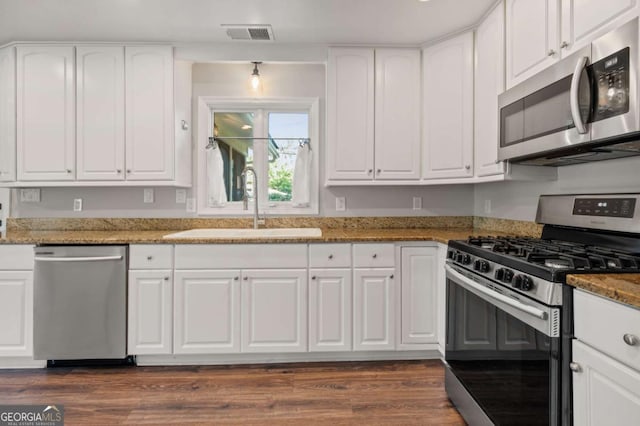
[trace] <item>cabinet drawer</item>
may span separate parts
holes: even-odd
[[[175,269],[225,269],[234,268],[238,269],[247,268],[306,268],[308,261],[306,244],[226,244],[212,245],[195,244],[191,245],[175,245]]]
[[[351,244],[313,244],[309,246],[309,263],[311,268],[345,268],[351,266]]]
[[[395,248],[394,244],[353,244],[353,261],[354,267],[361,268],[390,267],[395,267]]]
[[[34,270],[34,246],[30,245],[13,245],[10,244],[6,245],[0,245],[0,270]]]
[[[627,365],[636,368],[640,365],[640,341],[634,345],[627,344],[624,339],[625,334],[634,336],[640,340],[640,310],[632,307],[608,300],[576,289],[574,293],[575,334],[576,338]]]
[[[131,245],[129,255],[129,269],[171,269],[173,266],[173,245]]]

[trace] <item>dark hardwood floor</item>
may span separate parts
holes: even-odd
[[[334,424],[403,425],[411,424],[464,425],[463,420],[448,400],[444,390],[443,366],[439,360],[424,361],[290,364],[248,366],[93,368],[65,368],[42,370],[0,370],[0,404],[63,404],[65,409],[65,425],[120,424]]]

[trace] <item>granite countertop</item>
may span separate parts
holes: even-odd
[[[233,243],[278,243],[347,242],[352,241],[356,242],[413,241],[434,241],[445,244],[452,239],[465,239],[471,235],[497,235],[501,233],[467,227],[465,228],[389,228],[384,229],[374,228],[337,228],[322,229],[322,237],[284,238],[217,238],[213,239],[207,238],[163,239],[164,236],[181,230],[147,230],[143,231],[121,230],[98,231],[94,230],[29,230],[12,231],[0,239],[0,244],[210,244]]]
[[[575,275],[567,275],[567,283],[573,287],[589,291],[595,294],[623,303],[627,304],[636,308],[640,308],[640,274],[577,274]]]

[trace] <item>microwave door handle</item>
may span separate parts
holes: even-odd
[[[581,57],[577,63],[572,77],[570,89],[570,108],[575,127],[579,134],[585,134],[589,131],[582,119],[580,112],[579,97],[579,86],[581,75],[586,66],[589,59],[588,57]]]

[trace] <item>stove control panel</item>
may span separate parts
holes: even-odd
[[[635,212],[636,200],[635,198],[576,198],[574,204],[573,211],[573,215],[582,216],[616,217],[621,218],[633,218]]]

